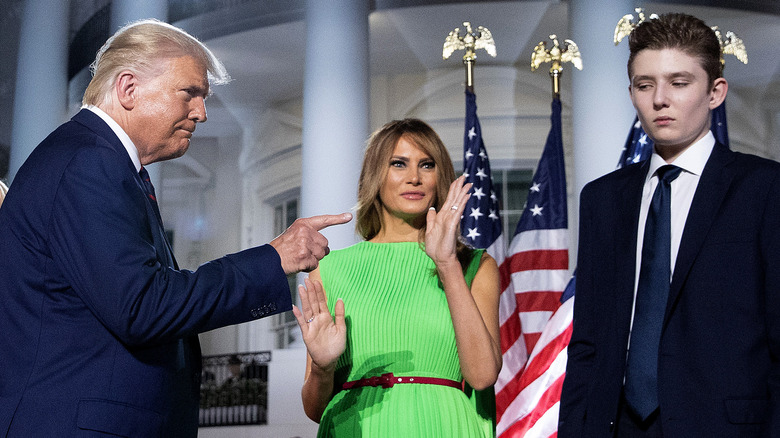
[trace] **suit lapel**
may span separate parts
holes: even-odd
[[[124,146],[114,132],[103,119],[93,112],[86,109],[81,109],[72,119],[72,120],[85,126],[110,143],[119,154],[127,158],[127,170],[132,173],[140,194],[144,197],[150,229],[153,237],[155,247],[161,259],[161,264],[178,270],[178,266],[174,257],[172,249],[166,239],[164,229],[161,218],[157,209],[152,205],[151,201],[145,194],[145,189],[140,176],[137,171]]]
[[[685,224],[672,279],[669,298],[667,305],[665,321],[668,321],[668,317],[678,299],[689,272],[698,255],[733,179],[733,174],[727,170],[728,164],[734,160],[734,153],[721,144],[716,143],[703,171],[695,193]]]
[[[637,230],[642,196],[642,192],[646,175],[649,169],[649,159],[642,164],[633,166],[621,185],[616,183],[614,192],[615,200],[613,206],[617,214],[612,215],[618,219],[614,226],[615,233],[614,242],[615,249],[613,253],[616,258],[613,265],[616,270],[615,304],[620,319],[625,320],[626,324],[620,324],[628,330],[633,306],[636,265]],[[620,214],[621,210],[629,213]]]

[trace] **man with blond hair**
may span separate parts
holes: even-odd
[[[0,213],[0,425],[0,437],[40,437],[120,436],[131,437],[196,437],[201,353],[196,334],[212,329],[265,317],[292,308],[286,274],[313,269],[328,252],[327,241],[317,230],[350,220],[349,214],[300,219],[269,244],[231,254],[205,264],[193,272],[179,269],[166,238],[154,191],[144,165],[184,155],[197,123],[206,121],[205,101],[212,85],[228,81],[223,65],[204,45],[180,29],[158,21],[146,20],[123,27],[104,44],[92,66],[94,76],[84,95],[82,110],[46,138],[19,169]]]

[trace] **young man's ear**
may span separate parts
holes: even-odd
[[[711,110],[717,108],[725,99],[727,94],[728,88],[728,84],[725,78],[721,77],[716,79],[713,83],[710,95],[709,109]]]
[[[115,91],[118,101],[125,110],[132,110],[136,103],[137,94],[138,78],[132,71],[124,70],[118,74],[115,84]]]

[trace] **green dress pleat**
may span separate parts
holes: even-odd
[[[344,382],[391,373],[400,376],[418,376],[443,378],[458,381],[462,380],[452,323],[444,292],[435,273],[435,265],[416,242],[386,243],[362,242],[348,248],[332,252],[320,262],[320,272],[331,313],[338,298],[344,300],[347,329],[347,346],[337,365],[334,383],[338,389]],[[368,387],[339,391],[330,401],[320,421],[319,437],[448,437],[480,437],[491,436],[465,393],[457,388],[428,384],[399,384],[390,388]],[[472,266],[467,272],[467,282],[471,281],[482,253],[476,250]]]

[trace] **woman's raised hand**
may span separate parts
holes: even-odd
[[[459,226],[466,203],[470,197],[469,192],[472,186],[471,182],[464,185],[465,176],[461,175],[450,186],[447,197],[440,211],[436,212],[434,208],[429,209],[426,219],[427,223],[425,238],[425,250],[427,254],[439,267],[441,263],[457,263],[456,244],[459,232]]]
[[[344,352],[346,345],[346,330],[344,304],[340,298],[335,304],[335,322],[328,309],[326,297],[320,280],[312,280],[305,278],[305,285],[299,285],[298,289],[301,302],[301,308],[293,307],[293,311],[302,333],[304,342],[314,365],[324,370],[333,370],[340,355]]]

